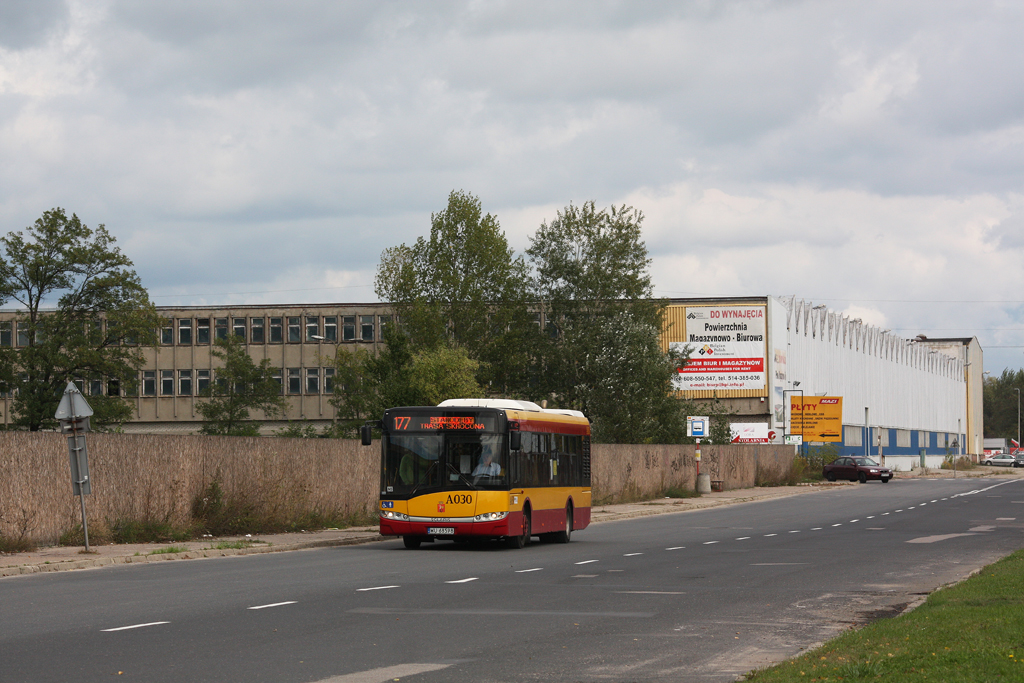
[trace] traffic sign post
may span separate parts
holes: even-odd
[[[85,433],[90,431],[89,418],[94,412],[74,383],[69,381],[54,416],[60,423],[62,433],[69,434],[68,443],[73,495],[77,495],[80,499],[85,551],[89,553],[89,547],[85,495],[91,494],[91,482],[89,476]]]

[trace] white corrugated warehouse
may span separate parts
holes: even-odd
[[[983,452],[982,395],[982,350],[976,338],[940,339],[907,339],[796,297],[762,297],[717,299],[671,299],[663,339],[665,347],[690,347],[693,361],[679,372],[679,396],[718,405],[737,422],[764,423],[771,441],[783,441],[788,433],[802,433],[792,420],[794,407],[833,402],[819,397],[837,397],[836,418],[841,405],[841,429],[822,433],[823,441],[835,443],[842,453],[883,453],[890,464],[906,469],[926,455],[929,466],[937,466],[945,456],[957,453],[978,454]]]

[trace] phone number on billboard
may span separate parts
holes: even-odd
[[[711,375],[685,375],[687,381],[692,381],[696,382],[705,381],[763,381],[763,376],[758,374],[748,375],[731,375],[713,374]]]

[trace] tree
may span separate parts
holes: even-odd
[[[1024,393],[1024,370],[1016,370],[1005,369],[999,377],[987,377],[983,384],[983,406],[984,436],[990,438],[1003,438],[1016,440],[1018,436],[1018,390]]]
[[[598,210],[592,200],[579,207],[570,205],[538,229],[527,252],[535,272],[533,292],[546,320],[548,332],[537,356],[537,384],[557,405],[583,410],[595,423],[595,440],[618,442],[679,442],[684,434],[680,403],[672,396],[671,379],[688,357],[673,355],[661,349],[660,335],[665,303],[654,299],[647,250],[641,238],[642,213],[626,206]]]
[[[353,435],[367,419],[379,419],[385,409],[397,406],[422,405],[435,405],[448,398],[483,396],[483,391],[475,379],[480,365],[463,349],[443,345],[415,352],[411,350],[408,337],[395,325],[385,329],[385,346],[379,355],[373,356],[362,350],[338,353],[334,361],[335,373],[334,395],[331,402],[337,410],[340,433]]]
[[[269,419],[282,415],[285,409],[285,400],[281,393],[281,383],[274,375],[280,376],[280,369],[271,365],[269,359],[263,359],[257,366],[249,355],[240,339],[232,335],[225,339],[218,339],[212,353],[215,357],[224,362],[224,366],[216,370],[216,380],[200,394],[209,400],[197,403],[196,409],[204,419],[201,433],[212,435],[259,436],[260,422],[250,420],[250,410],[260,410]]]
[[[419,237],[413,246],[403,244],[383,251],[375,282],[377,295],[393,304],[414,350],[432,349],[442,346],[465,349],[469,357],[481,362],[479,379],[494,391],[506,394],[515,393],[524,383],[530,358],[531,319],[527,306],[529,271],[522,258],[515,257],[495,216],[483,213],[479,199],[463,191],[453,191],[444,210],[431,216],[430,238]]]
[[[16,319],[19,347],[0,349],[0,379],[17,392],[13,403],[14,425],[34,431],[54,425],[53,416],[67,381],[76,380],[82,387],[95,381],[106,391],[88,397],[94,412],[93,422],[98,425],[124,422],[131,417],[132,406],[120,396],[136,391],[138,372],[144,362],[141,347],[156,344],[156,332],[160,320],[129,259],[114,246],[115,239],[102,224],[93,231],[73,215],[69,218],[62,208],[47,211],[24,232],[11,232],[0,239],[0,304],[13,300],[23,306]]]

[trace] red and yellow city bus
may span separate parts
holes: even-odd
[[[407,549],[440,539],[459,541],[488,538],[503,539],[512,548],[523,548],[534,535],[554,542],[569,542],[572,533],[590,525],[590,423],[579,411],[547,410],[529,402],[491,399],[452,399],[434,407],[399,407],[386,410],[381,425],[383,435],[380,498],[380,534],[402,537]],[[363,443],[369,445],[370,429],[363,427]]]

